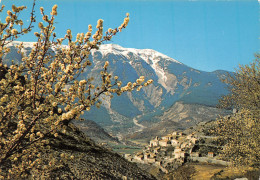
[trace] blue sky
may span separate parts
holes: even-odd
[[[59,37],[63,37],[67,29],[70,28],[74,34],[81,32],[87,32],[88,23],[95,26],[98,19],[103,19],[105,29],[118,27],[122,22],[127,12],[130,12],[130,19],[129,26],[122,32],[113,39],[112,43],[118,44],[124,47],[146,49],[153,49],[169,56],[191,67],[201,70],[208,71],[212,71],[220,69],[232,71],[240,64],[249,64],[254,58],[254,53],[259,52],[260,48],[259,34],[260,30],[259,13],[259,2],[256,0],[243,0],[238,1],[234,0],[228,1],[207,1],[155,0],[120,0],[69,0],[38,0],[36,9],[39,13],[39,7],[43,6],[47,13],[55,3],[58,5],[58,15],[56,19],[56,31]],[[2,0],[1,4],[5,4],[8,8],[13,3],[21,5],[24,4],[30,6],[32,0]],[[19,39],[25,41],[35,41],[34,36],[27,36]],[[0,14],[1,20],[4,21],[5,14]],[[40,20],[40,14],[36,15]]]

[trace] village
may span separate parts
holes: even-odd
[[[154,139],[150,140],[149,145],[146,146],[142,151],[138,152],[133,155],[129,154],[125,154],[125,158],[130,161],[134,162],[139,163],[154,165],[161,169],[163,172],[167,173],[171,170],[175,169],[182,165],[186,162],[189,161],[204,162],[211,163],[215,164],[228,165],[228,162],[217,159],[217,155],[216,152],[209,151],[201,154],[199,151],[199,147],[204,140],[198,134],[194,133],[187,135],[182,132],[174,132],[162,137],[155,137]]]

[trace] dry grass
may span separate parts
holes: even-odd
[[[245,167],[241,167],[237,168],[233,167],[228,167],[224,169],[224,171],[218,174],[216,174],[214,179],[220,180],[223,179],[233,179],[241,177],[245,177],[249,179],[250,180],[258,180],[260,176],[260,170],[255,168]]]
[[[207,164],[195,164],[193,165],[194,167],[196,172],[192,175],[192,179],[195,180],[210,180],[212,176],[215,176],[213,175],[219,172],[225,168],[224,166],[213,165]]]
[[[200,163],[196,164],[191,163],[189,167],[193,167],[195,169],[195,173],[192,174],[191,179],[194,180],[220,180],[233,179],[241,177],[246,177],[250,180],[254,180],[259,178],[260,174],[260,170],[258,169],[243,167],[236,168],[232,167],[227,167],[219,165],[207,164],[202,164]]]

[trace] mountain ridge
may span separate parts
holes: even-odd
[[[92,63],[91,67],[82,73],[80,79],[86,79],[90,77],[99,77],[104,65],[105,61],[109,61],[108,71],[113,76],[118,76],[122,82],[126,83],[130,81],[133,82],[141,76],[145,76],[148,79],[153,79],[154,83],[138,92],[127,92],[119,97],[115,96],[111,99],[102,95],[102,105],[100,109],[94,108],[81,118],[92,119],[104,128],[111,134],[120,136],[127,132],[132,132],[139,128],[133,123],[133,119],[140,123],[144,122],[148,122],[152,123],[161,121],[160,116],[177,102],[181,101],[188,104],[200,104],[208,106],[216,106],[219,98],[223,95],[227,94],[226,85],[219,80],[220,77],[225,77],[228,71],[218,70],[211,72],[201,71],[190,67],[176,60],[154,50],[146,49],[124,48],[118,45],[108,44],[100,46],[99,50],[92,50],[89,59]],[[9,63],[11,59],[20,60],[21,56],[17,54],[15,45],[19,45],[19,42],[14,42],[9,44],[12,52],[4,57],[4,62]],[[25,54],[29,53],[33,45],[33,42],[24,42],[25,50]]]

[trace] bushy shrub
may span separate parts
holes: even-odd
[[[234,114],[230,116],[221,117],[217,122],[217,127],[213,132],[220,137],[220,141],[226,143],[225,148],[224,146],[222,157],[229,161],[233,162],[234,165],[240,165],[255,166],[259,167],[260,163],[260,145],[260,137],[259,135],[260,129],[260,72],[259,55],[256,55],[256,60],[249,65],[242,66],[236,71],[234,75],[231,75],[224,79],[224,82],[228,83],[230,92],[230,94],[222,98],[221,101],[222,106],[226,108],[234,108]]]

